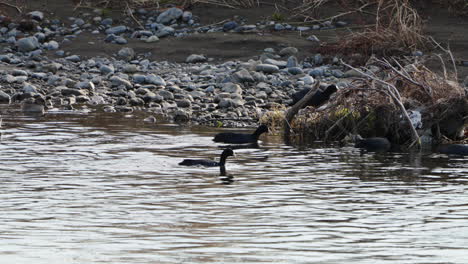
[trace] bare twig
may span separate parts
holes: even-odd
[[[0,2],[0,4],[14,8],[18,11],[17,12],[21,14],[22,12],[22,11],[18,6],[14,5],[4,2]]]
[[[138,24],[140,28],[144,29],[144,26],[137,20],[133,14],[133,12],[129,5],[127,1],[125,1],[126,7],[126,11],[134,21]]]
[[[408,122],[412,132],[413,138],[417,142],[419,147],[421,146],[421,141],[419,136],[417,132],[412,123],[408,113],[405,108],[401,100],[401,98],[398,91],[395,86],[385,81],[381,80],[362,71],[348,64],[347,64],[342,60],[341,59],[341,63],[347,67],[356,71],[374,81],[383,85],[383,87],[386,87],[388,94],[393,100],[398,107],[399,107],[403,114],[405,118]]]
[[[458,73],[456,65],[456,62],[452,53],[449,47],[445,48],[441,46],[441,44],[436,41],[432,36],[428,37],[442,50],[447,53],[450,57],[452,62],[455,74],[455,80],[459,79],[458,78]]]

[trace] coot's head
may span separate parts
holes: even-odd
[[[232,149],[225,149],[222,153],[221,157],[222,156],[225,157],[234,156],[235,156],[235,155]]]

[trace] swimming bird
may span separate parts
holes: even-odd
[[[220,161],[218,162],[210,160],[192,159],[184,159],[181,163],[180,161],[179,165],[186,166],[195,166],[200,165],[198,166],[213,167],[218,167],[216,166],[224,167],[227,157],[232,156],[234,156],[234,153],[232,149],[225,149],[222,153],[220,157]]]
[[[218,142],[234,144],[256,143],[258,140],[260,135],[266,132],[268,132],[268,128],[266,125],[262,124],[256,129],[254,133],[250,134],[236,133],[222,133],[216,134],[213,140],[213,141]]]
[[[461,155],[465,156],[468,155],[468,145],[460,144],[449,144],[447,145],[442,145],[437,148],[437,151],[440,153],[450,155]]]
[[[374,152],[383,151],[387,151],[391,148],[391,144],[387,138],[381,137],[377,137],[363,138],[359,135],[355,136],[354,137],[355,143],[354,147],[359,148],[365,149],[365,150]]]

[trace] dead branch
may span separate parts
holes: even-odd
[[[398,91],[395,86],[385,81],[381,80],[362,71],[348,64],[347,64],[342,60],[341,59],[341,63],[347,67],[356,71],[374,81],[383,85],[387,90],[389,95],[400,109],[401,110],[411,129],[414,141],[415,142],[417,142],[419,149],[421,146],[421,141],[419,136],[417,132],[412,123],[408,113],[405,108],[401,100],[401,96],[400,96]]]
[[[21,14],[22,12],[22,11],[18,6],[14,5],[4,2],[0,2],[0,4],[10,7],[14,8],[18,11],[17,12]]]

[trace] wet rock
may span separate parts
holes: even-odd
[[[184,123],[190,121],[191,117],[191,113],[185,110],[179,109],[174,113],[174,121],[180,123]]]
[[[33,93],[33,94],[38,92],[36,87],[33,85],[29,83],[24,83],[23,87],[22,89],[23,93]]]
[[[0,91],[0,104],[9,104],[11,103],[11,99],[10,95],[9,95],[2,91]]]
[[[129,100],[129,104],[132,106],[143,106],[145,103],[143,99],[137,97],[133,97]]]
[[[27,52],[35,50],[39,48],[40,46],[40,44],[37,38],[35,37],[26,37],[28,38],[23,38],[17,41],[16,44],[20,52]]]
[[[320,42],[320,40],[317,36],[313,35],[312,35],[308,37],[307,40],[318,43]]]
[[[159,23],[161,23],[167,25],[174,21],[178,19],[183,15],[183,11],[181,9],[174,7],[163,12],[158,16],[156,21]]]
[[[267,64],[258,64],[255,69],[256,71],[260,71],[266,73],[274,73],[279,72],[279,67],[275,65]]]
[[[135,52],[132,48],[128,47],[127,47],[120,49],[118,52],[118,57],[124,60],[128,61],[132,60],[135,56]]]
[[[150,116],[146,118],[142,121],[149,123],[156,123],[157,121],[157,120],[154,116]]]
[[[199,63],[206,62],[207,60],[207,58],[203,55],[193,54],[191,55],[186,58],[186,62],[189,63]]]

